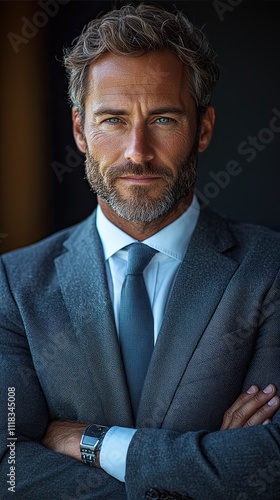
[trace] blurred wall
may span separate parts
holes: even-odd
[[[5,15],[1,19],[4,41],[1,51],[5,70],[1,79],[1,95],[5,96],[2,122],[5,126],[1,135],[0,196],[0,252],[30,243],[52,232],[80,221],[92,211],[96,202],[84,177],[84,158],[78,151],[72,138],[71,111],[67,98],[67,83],[62,65],[63,47],[69,46],[74,38],[78,36],[83,26],[101,11],[106,12],[115,4],[120,7],[124,1],[56,0],[24,1],[1,2]],[[221,71],[221,79],[212,98],[216,109],[216,124],[214,138],[208,150],[198,157],[200,169],[197,190],[202,203],[226,215],[245,221],[263,224],[280,231],[280,198],[279,194],[280,174],[279,164],[280,112],[279,84],[280,80],[279,56],[280,42],[279,22],[280,16],[280,3],[276,1],[242,1],[228,2],[175,0],[171,2],[162,0],[154,3],[173,10],[175,6],[185,12],[193,21],[204,29],[217,53]],[[16,55],[8,37],[7,32],[22,33],[22,17],[42,25],[34,35],[30,26],[29,39],[18,46],[19,51]]]
[[[33,24],[33,18],[38,11],[38,3],[31,1],[1,1],[1,33],[2,37],[0,50],[1,66],[1,77],[0,81],[1,99],[0,169],[0,252],[26,245],[43,237],[51,231],[51,210],[50,195],[51,177],[49,169],[49,112],[47,102],[48,76],[48,58],[44,33]],[[35,21],[42,25],[44,19],[35,17]]]

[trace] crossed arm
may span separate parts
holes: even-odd
[[[271,419],[280,406],[280,399],[276,394],[276,387],[272,384],[270,384],[262,390],[254,385],[250,387],[246,393],[241,394],[231,407],[225,412],[220,431],[224,431],[232,429],[251,427],[260,424],[266,425],[270,423]],[[77,460],[81,460],[80,448],[79,446],[82,434],[88,424],[84,423],[68,421],[55,421],[50,424],[42,441],[43,445],[52,450],[71,457]],[[97,461],[100,459],[98,455]]]
[[[225,454],[232,467],[231,476],[233,486],[253,472],[263,469],[273,462],[280,464],[279,456],[280,440],[276,416],[271,425],[257,425],[271,418],[280,405],[279,398],[275,397],[275,386],[270,393],[251,390],[240,397],[226,413],[220,431],[211,433],[205,431],[181,434],[163,429],[142,429],[137,431],[130,444],[127,457],[126,484],[121,483],[102,470],[85,466],[80,460],[79,443],[83,431],[90,422],[52,422],[45,433],[48,422],[48,402],[33,366],[23,324],[9,290],[3,278],[0,282],[1,297],[6,299],[1,302],[0,313],[2,313],[1,346],[1,382],[3,387],[15,386],[17,395],[16,490],[20,498],[48,499],[51,495],[60,500],[90,500],[94,498],[112,498],[116,500],[132,500],[142,498],[143,484],[150,485],[163,482],[162,488],[174,488],[163,481],[173,480],[172,473],[168,474],[172,465],[182,479],[181,484],[175,484],[179,491],[185,492],[186,486],[191,492],[191,497],[202,500],[212,498],[221,499],[221,494],[206,497],[197,493],[196,478],[207,490],[214,482],[213,473],[224,475],[229,471],[224,466]],[[278,320],[274,320],[272,312],[265,330],[275,332],[274,338],[268,337],[268,342],[258,346],[256,364],[261,368],[250,371],[249,382],[257,380],[275,381],[279,388],[279,335]],[[2,449],[1,472],[4,483],[4,498],[8,498],[6,475],[9,471],[9,453],[4,439]],[[6,391],[0,391],[3,424],[2,435],[6,438],[7,429],[6,404]],[[235,474],[238,459],[240,464],[241,475],[238,479]],[[261,497],[267,499],[280,497],[279,482],[278,495]],[[234,445],[237,452],[224,445],[229,442]],[[263,377],[255,378],[256,372],[263,373]],[[222,497],[237,500],[236,491],[234,496]],[[259,463],[254,460],[258,453],[260,457]],[[259,337],[266,338],[266,331]],[[155,477],[155,470],[154,463],[158,466]],[[165,466],[167,474],[161,473]],[[193,463],[197,473],[193,474]]]

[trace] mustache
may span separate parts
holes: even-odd
[[[165,166],[154,165],[148,162],[144,164],[139,164],[128,162],[129,163],[113,166],[109,166],[106,170],[105,177],[111,180],[115,180],[116,179],[123,176],[138,175],[151,175],[166,178],[164,179],[169,179],[173,178],[173,173],[170,169]]]

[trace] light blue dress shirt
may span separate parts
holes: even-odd
[[[192,235],[198,220],[200,209],[196,196],[194,196],[190,207],[177,219],[152,236],[142,242],[158,251],[144,271],[143,275],[154,317],[154,335],[155,343],[159,332],[165,311],[179,267],[182,262]],[[114,313],[117,330],[119,326],[119,312],[121,288],[126,275],[127,259],[128,252],[123,248],[137,241],[109,221],[104,215],[100,207],[98,205],[96,224],[103,248],[106,264],[107,277]],[[123,428],[114,426],[108,430],[103,442],[100,455],[100,466],[111,475],[119,480],[124,481],[127,451],[131,440],[136,430]]]

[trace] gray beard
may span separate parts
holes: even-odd
[[[89,183],[93,191],[113,209],[117,215],[130,222],[138,222],[149,223],[163,216],[175,208],[181,199],[186,198],[194,186],[197,176],[197,148],[195,144],[189,156],[178,162],[177,169],[177,176],[165,166],[160,166],[148,164],[140,164],[128,163],[118,166],[109,166],[106,170],[104,177],[100,174],[99,162],[91,156],[87,147],[86,158],[86,175]],[[157,175],[166,181],[166,187],[160,197],[156,199],[150,199],[148,194],[151,187],[143,186],[131,186],[131,196],[127,199],[120,195],[115,188],[115,180],[122,175]]]

